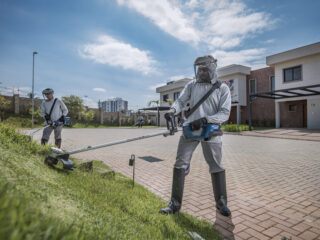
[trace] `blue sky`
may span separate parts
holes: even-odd
[[[148,102],[160,98],[155,92],[156,87],[169,81],[185,77],[193,77],[193,62],[196,57],[211,54],[218,59],[218,68],[231,64],[242,64],[257,69],[265,66],[265,57],[273,54],[320,41],[320,0],[283,0],[279,1],[245,0],[184,0],[69,0],[60,1],[44,0],[0,0],[0,92],[10,94],[18,89],[22,95],[31,91],[32,75],[32,51],[40,52],[35,57],[35,92],[40,98],[42,89],[49,87],[55,89],[55,95],[59,97],[73,94],[83,98],[86,104],[95,108],[99,99],[102,101],[114,97],[121,97],[129,102],[129,109],[145,108]]]

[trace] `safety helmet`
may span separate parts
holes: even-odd
[[[52,94],[54,93],[53,89],[49,88],[47,88],[43,90],[42,93],[43,95]]]

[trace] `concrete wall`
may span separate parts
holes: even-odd
[[[223,82],[229,81],[232,80],[234,81],[234,87],[233,91],[231,91],[232,98],[232,102],[240,102],[238,103],[242,106],[246,106],[247,102],[246,83],[246,75],[238,73],[236,74],[235,74],[224,76],[219,77],[219,80]]]
[[[21,114],[29,114],[29,109],[33,108],[32,107],[32,99],[23,97],[18,97],[20,96],[16,94],[13,96],[4,96],[2,95],[8,103],[6,106],[0,106],[0,109],[10,113]],[[34,104],[35,110],[39,108],[42,102],[42,99],[34,99]]]

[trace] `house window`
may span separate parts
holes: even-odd
[[[296,112],[297,110],[297,105],[289,105],[289,112]]]
[[[296,81],[297,80],[302,80],[301,74],[302,70],[301,72],[301,66],[297,66],[295,67],[284,69],[283,70],[284,78],[284,82]]]
[[[276,77],[272,76],[270,78],[270,87],[271,91],[274,91],[275,89],[275,78]]]
[[[170,95],[167,94],[163,95],[163,102],[167,102],[167,101],[169,97],[169,96]]]
[[[251,79],[250,81],[249,79],[249,94],[255,94],[256,92],[256,80],[255,79]]]
[[[174,101],[179,98],[180,92],[174,92]]]

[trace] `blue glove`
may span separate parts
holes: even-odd
[[[189,124],[190,130],[193,131],[198,130],[205,124],[207,124],[207,120],[204,116],[203,118],[198,119],[190,123]]]

